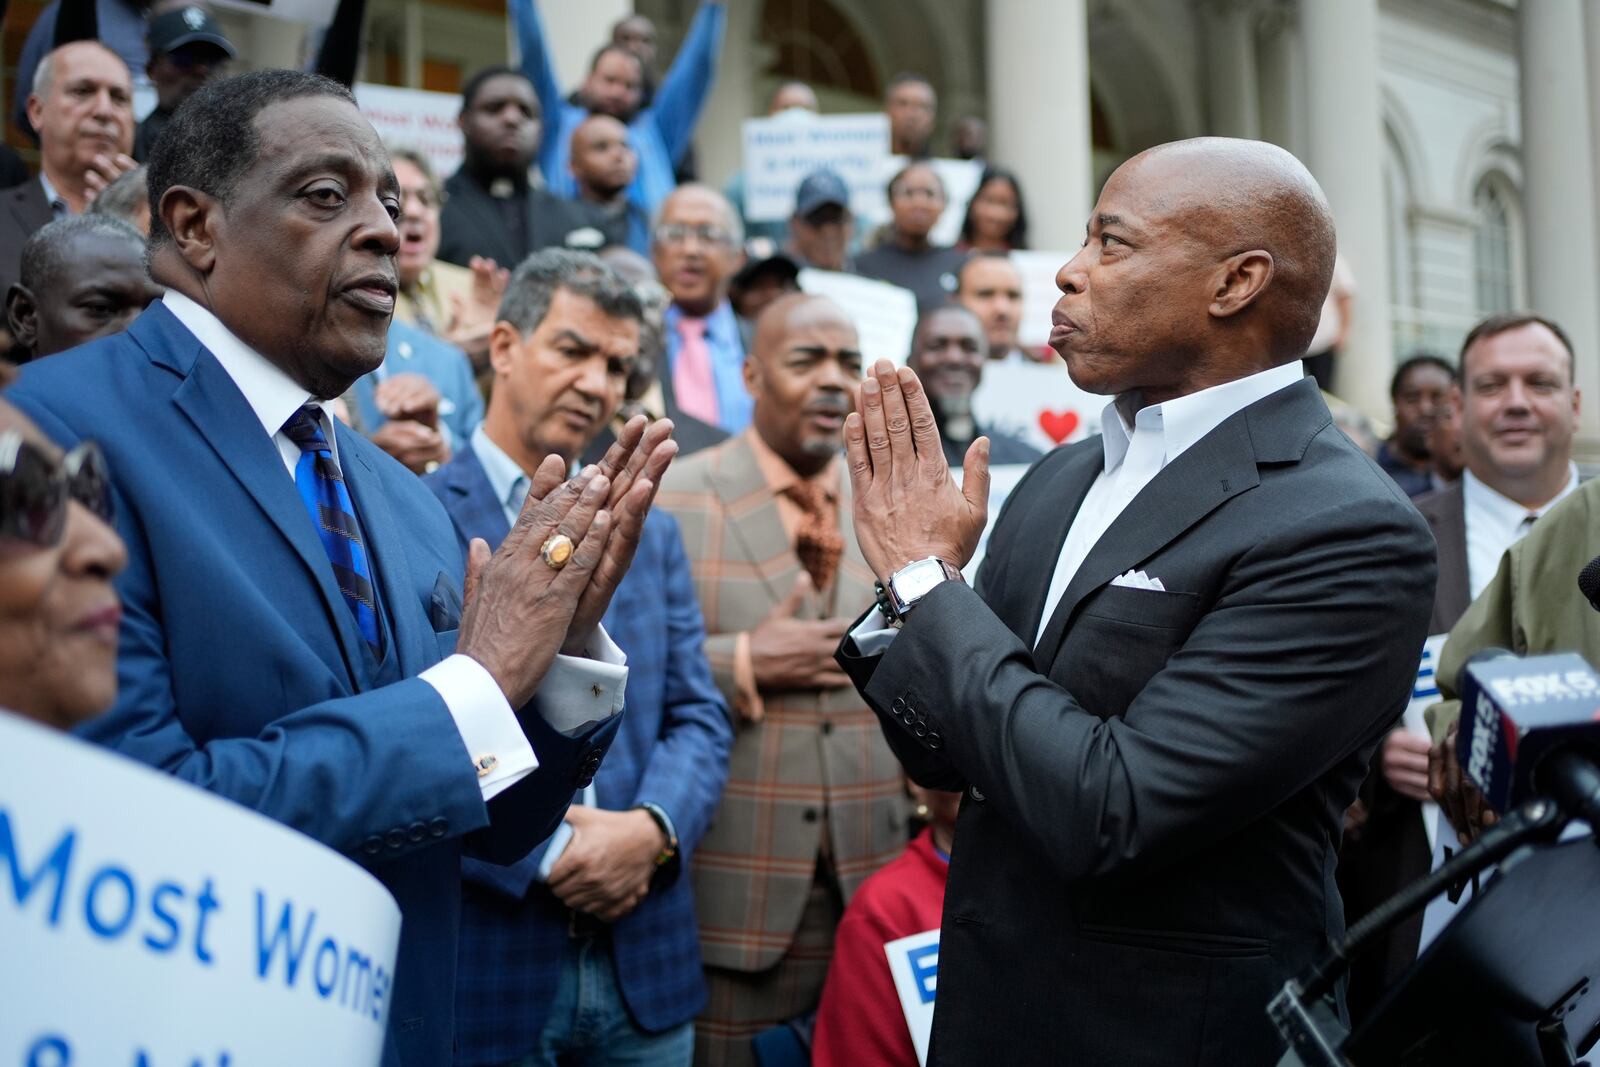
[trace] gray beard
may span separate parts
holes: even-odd
[[[932,398],[932,409],[943,436],[953,441],[964,442],[972,440],[976,434],[976,424],[972,414],[971,393],[958,396]]]

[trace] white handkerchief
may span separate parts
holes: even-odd
[[[1144,571],[1131,570],[1112,580],[1110,584],[1119,587],[1150,590],[1155,591],[1165,591],[1164,586],[1160,579],[1150,577]]]

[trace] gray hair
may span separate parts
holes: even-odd
[[[422,149],[410,144],[385,144],[391,160],[403,160],[415,166],[421,173],[434,194],[436,201],[442,206],[445,199],[443,185],[429,159]]]
[[[731,235],[731,243],[737,249],[742,249],[745,242],[745,233],[743,221],[740,213],[726,195],[712,186],[697,182],[688,182],[679,185],[659,203],[651,220],[652,242],[654,231],[660,227],[667,205],[677,193],[687,190],[700,190],[710,193],[720,202],[727,227]]]
[[[537,330],[546,316],[556,291],[561,289],[591,301],[608,317],[644,322],[644,308],[637,293],[616,272],[593,253],[550,247],[530,255],[512,273],[498,312],[498,318],[511,324],[525,336]]]
[[[94,39],[82,39],[65,42],[52,48],[38,63],[34,72],[31,88],[32,94],[43,98],[49,95],[53,81],[55,57],[65,48],[82,43],[88,43],[97,46],[109,55],[116,57],[119,63],[124,62],[116,52],[102,42]]]
[[[126,239],[142,249],[146,240],[139,231],[123,219],[104,214],[83,214],[54,220],[31,235],[22,247],[20,259],[20,284],[37,294],[41,287],[55,282],[63,269],[69,266],[66,260],[66,250],[78,237],[94,235]]]
[[[98,195],[89,209],[90,214],[116,217],[136,226],[141,208],[148,206],[147,168],[143,164],[120,175]]]

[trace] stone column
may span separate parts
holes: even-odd
[[[1600,12],[1592,3],[1575,0],[1519,4],[1520,47],[1526,261],[1529,303],[1564,325],[1575,346],[1577,382],[1584,395],[1577,453],[1586,462],[1600,461],[1600,228],[1595,196],[1600,195]],[[1596,235],[1593,244],[1572,239],[1579,232]],[[1576,24],[1582,19],[1581,49],[1574,40]],[[1586,151],[1580,151],[1579,135],[1587,138]],[[1586,102],[1587,115],[1577,114]]]
[[[1383,174],[1382,114],[1378,80],[1378,0],[1307,0],[1300,5],[1307,86],[1307,162],[1328,197],[1336,221],[1340,249],[1354,275],[1358,290],[1348,337],[1336,370],[1336,389],[1340,397],[1386,423],[1391,414],[1387,392],[1393,361],[1390,319],[1390,287]]]
[[[697,168],[700,179],[721,189],[742,166],[742,124],[745,119],[766,114],[766,101],[759,98],[756,80],[765,58],[758,50],[759,5],[748,0],[728,0],[725,32],[712,89],[697,127],[695,140]],[[692,17],[694,5],[682,4],[685,14]]]
[[[1086,0],[988,0],[985,7],[991,157],[1004,161],[1018,173],[1030,207],[1030,242],[1039,249],[1073,250],[1081,244],[1084,225],[1097,193],[1092,184]]]
[[[1303,45],[1293,8],[1279,1],[1268,7],[1263,14],[1258,27],[1257,61],[1260,120],[1260,137],[1301,156],[1306,154],[1304,113],[1305,107],[1305,85],[1301,73],[1303,66]]]
[[[1260,138],[1260,105],[1257,72],[1255,25],[1257,6],[1254,0],[1205,0],[1202,11],[1207,46],[1208,110],[1210,132],[1217,135],[1254,139]]]

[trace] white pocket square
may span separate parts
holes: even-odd
[[[1111,580],[1110,585],[1117,587],[1140,589],[1165,592],[1164,586],[1160,579],[1150,577],[1144,571],[1131,570]]]

